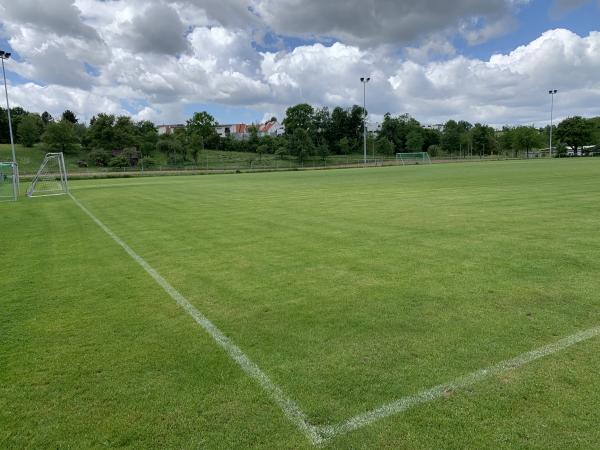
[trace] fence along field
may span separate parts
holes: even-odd
[[[598,442],[598,434],[589,425],[598,414],[592,406],[599,397],[588,375],[594,364],[590,357],[598,346],[593,330],[597,328],[597,261],[593,254],[599,243],[593,232],[599,216],[593,194],[599,190],[595,160],[584,164],[577,161],[516,162],[317,172],[75,182],[70,186],[75,198],[220,330],[292,401],[306,419],[309,440],[281,422],[282,414],[258,393],[239,398],[234,412],[226,406],[231,392],[213,387],[218,393],[186,400],[173,396],[187,413],[171,420],[172,429],[186,428],[213,443],[224,436],[248,447],[247,413],[259,415],[250,435],[271,445],[303,445],[331,439],[341,445],[382,445],[435,446],[447,439],[465,445],[498,442],[500,429],[472,419],[485,410],[487,421],[496,421],[515,446],[524,443],[514,430],[526,428],[528,439],[541,445],[568,442],[569,436],[560,426],[537,435],[539,423],[576,412],[572,425],[586,443]],[[181,334],[187,345],[170,345],[164,379],[154,380],[154,392],[172,393],[171,377],[183,377],[190,392],[212,386],[205,374],[225,363],[213,361],[216,349],[191,337],[200,333],[171,308],[150,277],[140,275],[141,269],[71,201],[38,199],[17,206],[21,214],[38,215],[36,223],[28,223],[28,235],[43,233],[52,246],[65,241],[62,233],[47,233],[48,224],[75,232],[87,245],[100,246],[94,264],[77,264],[79,275],[105,280],[89,290],[84,304],[105,315],[107,290],[117,302],[116,311],[126,310],[137,320],[160,324],[160,335]],[[573,347],[512,372],[499,371],[463,393],[453,381],[576,335]],[[444,384],[435,402],[380,420],[345,436],[338,433],[354,428],[346,420]],[[136,327],[142,340],[151,342],[92,357],[92,366],[105,356],[124,362],[141,383],[147,381],[142,362],[131,355],[167,351],[149,337],[155,328]],[[140,409],[149,424],[157,418],[130,397],[108,416]],[[55,392],[70,389],[56,378],[43,402],[49,403]],[[42,278],[43,268],[34,266],[19,280]],[[506,420],[502,400],[518,405],[514,417]],[[75,260],[87,259],[78,251],[84,244],[77,240],[68,253]],[[120,370],[107,368],[112,375],[101,379],[107,386],[119,379]],[[224,410],[235,418],[228,426],[214,418]],[[90,359],[76,344],[72,349],[74,361]],[[29,310],[47,307],[45,300],[33,296]],[[155,320],[155,309],[169,310],[168,320]],[[159,443],[172,444],[182,438],[166,433]],[[230,367],[218,383],[240,377]],[[51,292],[59,289],[59,281],[45,276]],[[516,397],[497,392],[498,385],[517,392]],[[246,383],[241,391],[256,392],[254,383]],[[466,427],[482,431],[476,435],[460,433]],[[105,405],[95,403],[90,413],[104,411]],[[117,427],[106,435],[121,437],[123,430]],[[151,292],[151,306],[139,299]],[[120,317],[101,322],[124,324]],[[78,284],[63,279],[72,290]],[[48,252],[47,258],[67,257]],[[199,344],[207,353],[194,353]],[[450,421],[441,432],[437,424]],[[50,366],[51,377],[60,371]],[[194,409],[200,403],[207,412]],[[549,387],[540,395],[539,386]]]

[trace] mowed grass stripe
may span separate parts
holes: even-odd
[[[254,382],[217,347],[209,336],[199,332],[198,328],[132,260],[67,197],[26,199],[1,210],[0,223],[8,238],[2,246],[2,293],[0,300],[0,448],[221,448],[303,448],[308,441]]]
[[[292,399],[288,398],[282,390],[272,382],[266,374],[252,361],[246,355],[242,350],[225,335],[207,318],[198,310],[152,267],[96,217],[71,194],[68,195],[82,211],[120,246],[132,259],[138,263],[169,296],[207,332],[222,349],[226,351],[233,361],[235,361],[248,376],[255,380],[280,407],[287,418],[303,432],[310,441],[316,444],[320,443],[320,438],[313,427],[309,424],[306,416],[298,407]]]
[[[594,197],[572,187],[581,180],[593,185],[598,165],[552,161],[545,164],[531,163],[405,168],[190,178],[190,183],[123,190],[123,197],[102,190],[80,192],[84,199],[120,235],[140,249],[140,253],[228,334],[293,397],[317,424],[331,423],[431,385],[436,385],[596,324],[588,312],[599,306],[593,274],[599,263],[588,250],[599,245],[592,235],[598,211],[588,212]],[[423,195],[405,197],[404,189]]]

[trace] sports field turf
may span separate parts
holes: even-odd
[[[76,181],[71,184],[73,197],[114,234],[110,235],[68,196],[28,199],[0,204],[2,287],[0,309],[0,447],[265,448],[310,448],[317,444],[333,448],[600,448],[600,328],[600,157],[575,160],[528,161],[257,174]],[[476,382],[445,384],[590,329],[587,339],[512,369],[480,373]],[[148,264],[230,340],[220,345],[141,267]],[[363,414],[406,398],[405,410],[370,418]],[[418,394],[438,385],[447,386],[430,398]],[[130,257],[115,239],[120,240],[144,261]],[[233,344],[243,353],[237,363],[231,356]]]

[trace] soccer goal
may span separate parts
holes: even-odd
[[[10,162],[0,162],[0,201],[16,201],[18,197],[18,167],[16,163]]]
[[[413,153],[396,153],[396,159],[402,162],[402,165],[411,164],[431,164],[431,160],[427,152],[415,152]]]
[[[37,173],[27,191],[27,196],[32,197],[41,196],[58,195],[68,193],[68,187],[67,174],[65,166],[63,153],[47,153]]]

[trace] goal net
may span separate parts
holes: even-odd
[[[396,159],[404,165],[409,164],[432,164],[428,152],[415,152],[413,153],[396,153]]]
[[[27,191],[27,195],[30,197],[54,195],[64,194],[68,193],[67,175],[64,160],[63,153],[47,153],[37,173]]]
[[[16,163],[10,162],[0,162],[0,201],[16,201],[18,196],[18,167]]]

